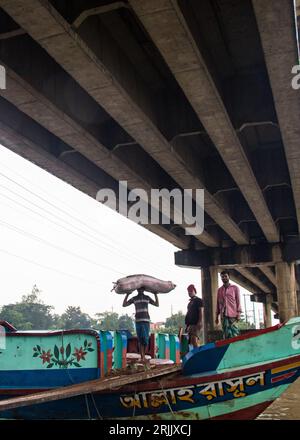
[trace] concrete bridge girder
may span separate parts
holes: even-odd
[[[22,135],[16,133],[13,128],[6,126],[0,121],[0,143],[18,154],[65,181],[95,199],[97,192],[101,186],[101,181],[104,182],[106,188],[111,187],[114,191],[117,183],[113,186],[111,181],[103,179],[101,175],[99,182],[83,176],[82,172],[79,172],[70,165],[63,162],[46,151],[29,139]],[[144,225],[145,228],[170,242],[175,246],[182,248],[189,248],[189,238],[186,236],[178,237],[160,225]]]
[[[274,101],[280,127],[291,180],[298,222],[298,228],[300,228],[300,162],[299,133],[298,129],[300,114],[300,105],[298,92],[293,89],[291,83],[292,79],[291,70],[293,66],[299,64],[299,57],[296,37],[294,2],[289,0],[283,4],[281,0],[275,0],[271,2],[266,2],[263,0],[252,0],[253,5],[259,30],[267,68],[274,97]]]
[[[85,35],[84,27],[78,30],[80,36],[75,34],[71,28],[47,1],[42,3],[37,0],[31,0],[22,5],[17,1],[0,0],[0,5],[62,66],[81,86],[85,90],[137,141],[160,166],[173,176],[179,185],[184,188],[204,188],[203,183],[193,173],[194,164],[183,161],[173,149],[154,123],[155,118],[143,91],[135,84],[131,84],[130,91],[139,89],[139,99],[129,95],[128,90],[113,77],[116,72],[108,72],[108,67],[103,65],[97,55],[97,48],[93,44],[98,40],[92,37],[93,29],[88,26],[89,36]],[[205,210],[231,238],[238,243],[247,243],[248,239],[213,196],[206,189],[205,193],[206,205]],[[31,13],[33,7],[39,11],[34,20]],[[81,39],[84,35],[86,43]],[[86,45],[92,46],[93,51]],[[127,69],[123,69],[124,74]],[[46,22],[47,26],[42,25]]]
[[[125,162],[120,159],[106,148],[92,135],[87,131],[81,127],[65,113],[59,109],[22,79],[7,67],[7,89],[0,91],[1,95],[19,108],[23,112],[38,122],[53,134],[87,158],[117,180],[126,180],[128,184],[129,188],[139,188],[144,189],[149,195],[153,186],[153,182],[148,182],[139,175],[137,167],[127,166]],[[217,241],[204,230],[204,233],[196,237],[202,242],[209,246],[217,246]],[[168,212],[163,213],[168,216]],[[151,197],[147,199],[151,201]]]
[[[279,238],[278,230],[273,220],[246,156],[215,86],[202,57],[187,25],[184,16],[176,2],[157,1],[146,7],[142,0],[130,0],[131,5],[159,49],[185,94],[215,145],[252,210],[266,237],[271,242],[277,242]]]

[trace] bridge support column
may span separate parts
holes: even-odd
[[[264,304],[264,322],[265,328],[273,326],[272,325],[272,323],[271,310],[273,298],[271,294],[267,294],[266,296],[266,300]]]
[[[295,264],[295,270],[296,286],[297,304],[297,309],[298,315],[300,312],[300,265]]]
[[[277,262],[275,266],[276,268],[276,277],[277,291],[280,321],[282,322],[287,320],[297,315],[297,308],[296,285],[295,276],[294,263]]]
[[[218,266],[212,266],[208,268],[201,268],[202,296],[204,304],[204,338],[205,342],[208,341],[208,333],[217,329],[215,325],[215,316],[217,296],[218,282]]]

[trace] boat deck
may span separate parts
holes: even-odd
[[[277,399],[262,413],[258,416],[256,420],[300,420],[300,377],[295,382],[291,384],[287,390]]]

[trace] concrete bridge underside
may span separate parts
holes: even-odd
[[[300,106],[299,93],[291,88],[291,69],[298,61],[295,12],[292,0],[134,0],[122,1],[100,0],[0,0],[0,64],[6,68],[7,88],[0,91],[0,143],[95,198],[99,189],[108,187],[118,192],[118,181],[126,179],[129,188],[142,188],[150,195],[151,188],[203,188],[205,195],[205,231],[200,235],[186,236],[183,225],[177,225],[171,214],[170,223],[144,226],[181,249],[175,255],[175,264],[202,269],[203,296],[206,302],[206,330],[214,330],[213,316],[218,273],[224,266],[231,269],[232,279],[253,293],[253,298],[265,304],[265,322],[269,326],[271,309],[278,311],[282,321],[298,313],[297,295],[300,278],[297,263],[300,258],[299,232],[300,212],[300,161],[299,134]]]

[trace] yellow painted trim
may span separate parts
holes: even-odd
[[[298,367],[300,366],[300,362],[296,362],[298,363],[294,363],[290,364],[280,367],[275,368],[271,370],[271,373],[274,374],[287,370]]]

